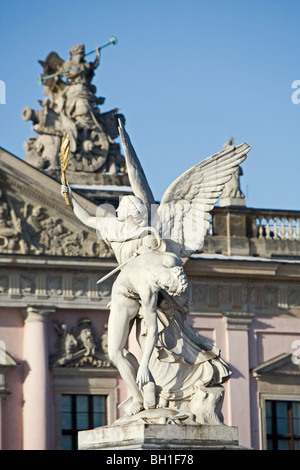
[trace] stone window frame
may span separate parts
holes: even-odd
[[[6,385],[6,377],[7,372],[14,368],[18,365],[17,363],[11,355],[7,353],[5,349],[5,345],[3,341],[0,341],[0,401],[2,399],[1,398],[5,398],[10,392]]]
[[[283,401],[300,402],[300,385],[296,388],[298,388],[298,392],[293,394],[289,393],[279,393],[273,392],[275,393],[264,392],[260,393],[259,402],[260,407],[261,437],[261,442],[262,450],[267,450],[267,436],[266,413],[266,401],[270,400],[273,401]]]
[[[266,408],[265,404],[266,400],[285,401],[300,401],[300,363],[294,361],[291,353],[282,353],[256,366],[251,370],[252,376],[256,379],[257,401],[259,436],[260,449],[267,450],[266,414]]]
[[[57,450],[61,450],[61,398],[63,394],[86,395],[104,395],[108,398],[106,400],[107,414],[107,425],[112,424],[117,418],[117,370],[112,368],[106,369],[79,368],[75,367],[70,368],[62,367],[53,369],[53,388],[54,396],[55,418],[55,446]]]

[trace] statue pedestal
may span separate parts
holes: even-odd
[[[103,426],[92,430],[82,431],[78,432],[78,450],[175,450],[179,449],[186,450],[229,450],[244,449],[238,442],[238,428],[224,425],[174,424],[150,424],[138,422],[140,423],[121,424],[108,426]]]
[[[240,198],[234,198],[229,197],[225,198],[222,198],[219,203],[220,207],[233,206],[241,206],[246,207],[246,201],[244,198],[238,197]]]

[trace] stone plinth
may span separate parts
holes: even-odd
[[[240,198],[234,198],[229,197],[225,198],[222,198],[219,203],[220,207],[235,206],[241,206],[246,207],[246,201],[244,198],[238,197]]]
[[[204,425],[190,424],[186,425],[180,424],[160,424],[132,423],[130,424],[104,426],[91,430],[78,432],[78,442],[79,450],[161,450],[168,449],[205,450],[242,449],[238,441],[238,428],[224,425]]]

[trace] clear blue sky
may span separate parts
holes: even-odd
[[[50,2],[33,0],[0,0],[0,79],[6,83],[6,104],[0,104],[0,146],[21,158],[25,155],[22,143],[34,134],[30,123],[22,121],[21,112],[26,105],[39,110],[38,100],[43,99],[43,89],[36,80],[42,69],[38,62],[53,50],[66,60],[70,49],[74,44],[85,44],[87,52],[104,43],[113,35],[118,38],[118,45],[103,49],[100,67],[93,82],[97,87],[97,95],[106,97],[102,112],[118,106],[126,118],[126,127],[141,161],[156,199],[160,199],[170,183],[185,171],[203,159],[219,151],[229,137],[234,137],[236,144],[247,142],[252,148],[243,167],[244,173],[241,182],[249,207],[300,210],[299,197],[300,159],[300,105],[292,104],[292,82],[300,79],[300,2],[295,0],[55,0]]]

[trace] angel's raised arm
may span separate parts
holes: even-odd
[[[121,119],[119,119],[119,124],[118,128],[125,157],[127,171],[131,187],[135,195],[141,199],[147,208],[150,214],[151,206],[153,204],[155,204],[155,200],[149,185],[141,164],[139,160],[129,137],[122,123]]]
[[[67,185],[63,185],[62,183],[61,188],[61,192],[64,196],[65,193],[69,194],[69,199],[73,209],[75,216],[85,225],[91,228],[96,229],[97,227],[97,223],[98,217],[94,216],[91,215],[87,210],[83,208],[73,195],[71,188]]]

